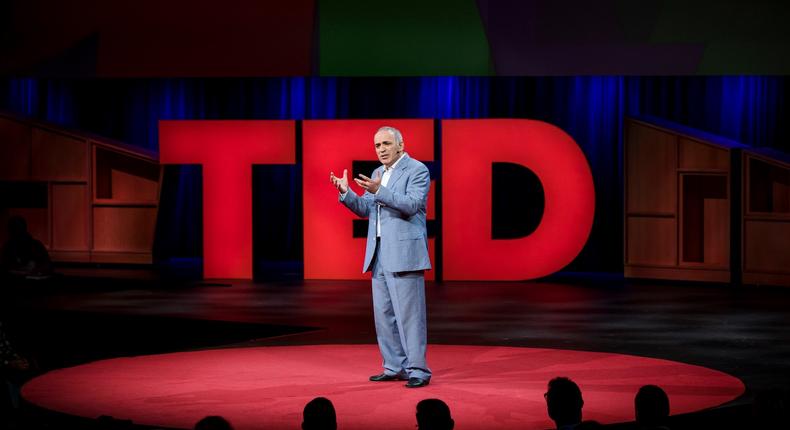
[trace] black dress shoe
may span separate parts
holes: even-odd
[[[408,388],[418,388],[426,386],[429,384],[429,379],[423,379],[415,377],[410,377],[408,380],[407,384],[405,386]]]
[[[406,378],[398,374],[399,375],[391,375],[384,373],[383,373],[369,377],[369,380],[375,382],[395,381],[398,380],[406,380]]]

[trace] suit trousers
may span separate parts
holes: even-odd
[[[424,271],[400,272],[386,272],[379,261],[379,239],[377,241],[372,273],[372,292],[375,324],[378,344],[383,358],[383,365],[386,374],[430,379],[431,373],[426,362],[427,332]]]

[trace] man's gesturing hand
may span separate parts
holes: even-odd
[[[340,193],[346,193],[348,190],[348,186],[347,169],[344,169],[343,174],[341,178],[336,177],[333,172],[330,172],[330,179],[331,183],[335,186]]]
[[[354,181],[361,187],[367,191],[374,194],[377,192],[380,186],[382,178],[377,172],[376,175],[373,179],[361,174],[358,176],[362,179],[354,178]]]

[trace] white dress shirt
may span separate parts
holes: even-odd
[[[388,183],[393,170],[403,157],[401,155],[388,169],[386,166],[383,174],[382,175],[381,186],[386,186]],[[377,238],[381,236],[380,213],[381,209],[381,204],[377,204]]]
[[[402,158],[402,154],[388,169],[385,165],[384,173],[382,175],[381,182],[380,186],[386,186],[388,183],[393,170],[395,168]],[[381,236],[380,219],[380,211],[381,205],[377,203],[376,225],[377,223],[377,238]],[[340,193],[340,200],[343,201],[348,191],[344,193]]]

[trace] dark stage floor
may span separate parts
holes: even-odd
[[[488,283],[474,282],[428,283],[429,342],[433,344],[522,346],[620,353],[668,359],[719,370],[740,378],[746,384],[746,394],[728,405],[730,410],[746,408],[757,392],[774,387],[787,388],[790,376],[790,290],[778,288],[626,281],[616,276],[568,274],[537,282]],[[368,282],[316,281],[256,283],[231,281],[185,282],[163,280],[144,270],[69,270],[64,278],[48,282],[5,287],[10,297],[4,298],[9,328],[21,349],[36,359],[40,372],[103,358],[200,349],[221,346],[261,346],[278,345],[375,343]]]

